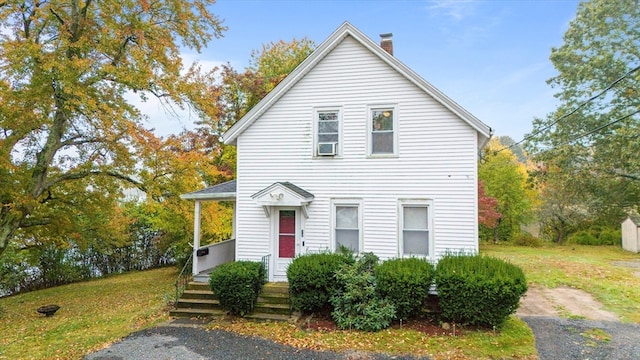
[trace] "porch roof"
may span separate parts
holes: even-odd
[[[222,183],[209,187],[196,191],[180,195],[181,199],[194,200],[206,200],[229,201],[236,201],[236,180],[231,180],[226,182]]]

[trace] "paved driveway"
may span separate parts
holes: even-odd
[[[533,331],[536,339],[536,346],[540,360],[636,360],[640,359],[640,325],[634,324],[625,324],[615,321],[603,321],[559,318],[559,317],[527,316],[522,318]]]
[[[242,336],[225,331],[213,330],[209,331],[197,326],[184,326],[178,323],[158,327],[137,332],[103,350],[87,355],[84,359],[91,360],[172,360],[182,359],[197,360],[203,359],[230,360],[245,359],[249,360],[268,359],[351,359],[355,360],[376,359],[417,359],[413,357],[390,357],[386,355],[361,353],[357,352],[346,353],[324,352],[298,349],[293,347],[276,343],[265,339]]]
[[[220,330],[207,330],[199,324],[188,323],[188,320],[178,320],[166,325],[137,332],[105,349],[88,355],[85,359],[92,360],[130,360],[223,359],[351,359],[355,360],[382,359],[417,359],[413,357],[391,357],[386,355],[357,352],[346,353],[324,352],[299,349],[260,338],[248,337]],[[568,319],[555,316],[520,316],[533,331],[536,339],[536,346],[540,360],[640,360],[640,324],[625,324],[615,321]]]

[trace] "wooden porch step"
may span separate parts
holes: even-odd
[[[284,315],[280,314],[273,314],[255,313],[246,315],[245,318],[257,321],[277,321],[296,322],[300,315],[296,313]]]
[[[194,290],[207,291],[211,292],[211,288],[209,284],[208,283],[191,281],[187,285],[185,290]]]
[[[207,283],[191,282],[186,287],[183,294],[176,304],[176,308],[170,312],[170,316],[177,317],[192,317],[221,316],[226,315],[226,311],[221,309],[219,302],[214,295]],[[285,321],[291,321],[296,315],[291,313],[289,293],[288,292],[288,283],[279,282],[277,283],[266,283],[263,287],[258,299],[253,313],[244,317],[249,319],[260,320]]]
[[[206,309],[184,308],[178,308],[170,311],[169,315],[172,317],[188,317],[192,318],[201,317],[218,317],[225,316],[228,312],[223,310],[217,309]]]
[[[284,282],[271,282],[263,285],[262,292],[263,293],[274,293],[285,294],[289,295],[289,290],[288,283]]]
[[[262,303],[258,302],[254,308],[253,314],[254,313],[271,314],[290,315],[291,311],[289,304],[282,304]]]
[[[176,305],[180,310],[180,308],[185,309],[221,309],[220,305],[218,300],[212,299],[214,300],[206,299],[187,299],[181,298]]]
[[[209,290],[184,290],[183,295],[182,294],[181,299],[197,299],[210,300],[214,300],[215,298],[214,293]]]
[[[261,293],[257,299],[257,303],[274,304],[290,304],[290,299],[288,294],[269,294]]]

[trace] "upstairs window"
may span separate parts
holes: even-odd
[[[397,126],[396,113],[394,107],[383,107],[379,108],[373,108],[370,110],[369,129],[369,153],[374,156],[379,155],[393,155],[397,154]]]
[[[315,156],[332,156],[339,155],[340,135],[340,112],[337,110],[318,110],[316,113],[316,133],[317,135],[315,143]]]

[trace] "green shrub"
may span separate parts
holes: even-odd
[[[603,228],[598,235],[599,243],[603,245],[621,245],[621,229],[617,229]]]
[[[540,239],[527,232],[522,232],[518,234],[513,238],[513,243],[514,245],[531,247],[540,247],[541,243]]]
[[[330,298],[336,290],[337,284],[334,274],[344,264],[355,262],[350,254],[330,253],[319,253],[317,254],[306,254],[295,258],[289,266],[287,270],[287,277],[289,285],[289,292],[293,309],[304,312],[313,312],[328,308],[330,305]]]
[[[259,293],[264,282],[265,274],[265,268],[261,263],[248,261],[238,261],[220,265],[211,272],[210,277],[210,285],[214,294],[219,300],[222,307],[231,313],[243,316],[252,311],[256,302]]]
[[[527,283],[522,269],[500,259],[476,255],[447,255],[440,260],[436,269],[435,280],[443,319],[450,321],[466,324],[482,326],[500,326],[518,308],[520,298],[527,292]]]
[[[597,237],[593,235],[590,231],[578,231],[570,236],[567,240],[567,242],[572,244],[587,245],[598,245],[598,241]]]
[[[381,297],[386,298],[393,304],[396,310],[396,317],[400,319],[407,319],[410,317],[419,315],[423,305],[428,296],[429,290],[433,282],[435,269],[433,265],[425,259],[415,258],[401,258],[384,261],[375,271],[375,275],[377,283],[377,290]]]
[[[567,238],[567,243],[583,245],[617,245],[621,243],[621,230],[597,226],[593,226],[585,230],[578,231]]]
[[[340,290],[330,298],[334,309],[331,315],[338,327],[344,329],[354,329],[366,331],[378,331],[388,327],[395,316],[395,307],[387,300],[380,297],[377,293],[374,272],[379,259],[371,253],[365,253],[356,263],[343,265],[336,273],[336,278],[339,283]]]

